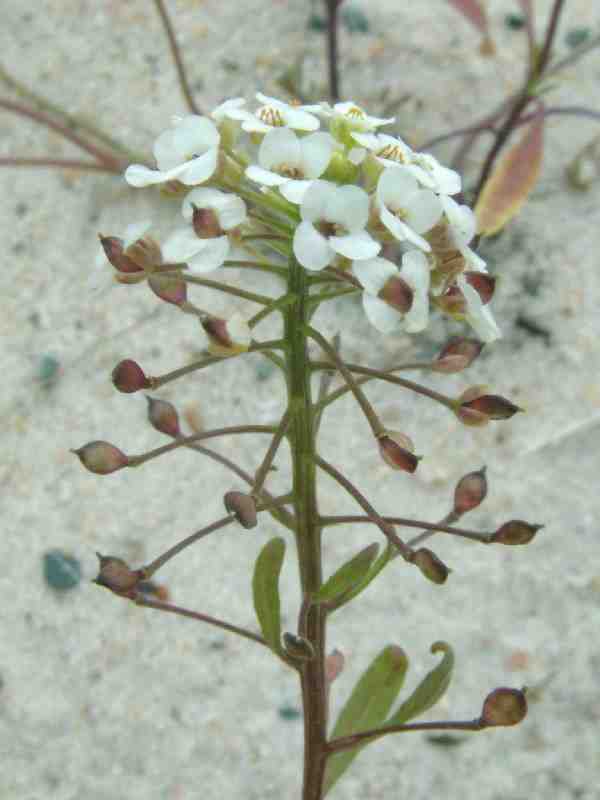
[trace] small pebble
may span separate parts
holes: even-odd
[[[585,27],[576,27],[578,28],[573,28],[568,31],[565,36],[565,42],[567,46],[574,49],[584,44],[589,39],[591,32],[589,28]]]
[[[296,720],[301,717],[301,711],[295,707],[286,705],[279,708],[278,713],[281,719],[288,721]]]
[[[325,20],[320,14],[312,13],[309,17],[307,24],[307,29],[312,31],[323,32],[326,28],[326,24]]]
[[[512,30],[521,30],[525,25],[525,18],[523,15],[516,13],[510,13],[505,16],[504,20],[506,27]]]
[[[350,33],[369,33],[369,22],[363,11],[357,6],[350,5],[342,9],[341,18],[343,24]]]
[[[44,578],[48,586],[57,591],[61,592],[73,589],[78,586],[81,580],[81,567],[79,561],[73,557],[66,554],[62,551],[57,549],[46,552],[43,557],[43,568]]]
[[[60,363],[56,358],[50,355],[45,355],[41,357],[38,365],[37,374],[37,379],[44,387],[49,388],[55,383],[59,375]]]

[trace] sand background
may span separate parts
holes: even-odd
[[[181,452],[138,469],[99,479],[82,470],[68,449],[97,438],[107,438],[132,453],[163,443],[146,424],[144,398],[115,393],[108,376],[119,359],[133,356],[153,375],[190,360],[205,345],[194,320],[158,304],[145,288],[90,294],[85,280],[97,250],[96,233],[120,233],[126,223],[150,216],[167,232],[176,216],[150,192],[134,191],[114,177],[3,168],[0,172],[2,286],[2,493],[0,701],[0,796],[5,800],[167,800],[299,797],[302,725],[288,710],[300,708],[296,679],[263,649],[219,631],[128,605],[89,583],[96,573],[96,549],[141,563],[222,514],[222,492],[241,486],[233,476],[190,452]],[[466,800],[591,800],[598,797],[600,701],[600,580],[598,454],[600,445],[599,182],[582,194],[568,188],[563,170],[576,151],[599,132],[595,122],[555,117],[548,126],[543,176],[522,214],[498,240],[485,244],[484,255],[501,281],[494,309],[505,335],[466,376],[440,377],[430,384],[450,393],[484,382],[529,410],[508,423],[469,431],[430,403],[383,385],[368,392],[385,421],[410,433],[424,459],[413,479],[382,466],[357,408],[346,398],[324,421],[321,452],[355,479],[381,512],[437,519],[446,513],[457,477],[487,463],[491,496],[465,523],[486,530],[516,516],[547,525],[528,549],[486,548],[440,537],[435,549],[454,570],[445,588],[435,587],[398,561],[358,602],[335,617],[329,643],[346,653],[347,668],[334,687],[334,713],[373,656],[387,643],[401,644],[412,658],[406,691],[436,662],[428,647],[440,638],[455,645],[457,676],[434,717],[472,718],[489,689],[501,685],[542,687],[522,727],[466,736],[454,747],[435,746],[420,734],[385,739],[363,754],[331,796],[334,800],[441,797]],[[91,116],[132,146],[146,150],[173,114],[184,111],[161,28],[149,2],[141,0],[3,0],[0,53],[12,73],[71,110]],[[369,34],[342,33],[343,93],[378,114],[399,97],[399,130],[415,143],[473,120],[518,85],[526,46],[524,35],[507,29],[503,18],[518,5],[508,0],[487,3],[499,52],[493,60],[480,58],[476,33],[441,0],[408,3],[374,0],[361,4],[371,25]],[[278,91],[273,78],[304,51],[307,77],[318,84],[324,77],[323,35],[307,32],[308,2],[179,0],[170,4],[200,105],[208,110],[226,97]],[[169,564],[160,576],[175,602],[254,627],[249,578],[256,553],[277,528],[267,522],[251,534],[229,529]],[[206,426],[275,420],[284,393],[279,379],[252,356],[168,386],[158,394],[201,418]],[[339,302],[318,319],[327,335],[340,330],[347,359],[381,366],[433,352],[457,327],[437,321],[423,337],[380,337],[365,321],[359,303]],[[76,151],[52,133],[1,112],[0,154],[77,156]],[[565,74],[551,101],[600,108],[600,54],[594,53]],[[80,559],[84,578],[77,590],[58,596],[42,580],[42,555],[58,547]],[[326,571],[378,536],[372,528],[333,529],[326,539]],[[569,29],[600,26],[598,3],[570,0],[556,41],[562,54]],[[223,440],[220,450],[252,469],[265,445],[246,437]],[[291,541],[283,576],[285,621],[293,626],[299,600]],[[354,513],[352,502],[324,477],[321,504],[327,513]],[[42,359],[49,354],[60,362],[60,374],[50,387],[39,382]],[[522,314],[549,331],[549,339],[532,336],[515,323]],[[247,307],[198,293],[216,312]],[[280,458],[274,487],[284,488],[288,460]],[[538,1],[538,24],[545,23],[551,3]]]

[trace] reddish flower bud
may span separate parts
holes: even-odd
[[[402,313],[408,312],[412,307],[414,295],[413,289],[408,284],[408,283],[399,276],[394,276],[388,280],[378,294],[378,297],[388,304]]]
[[[131,597],[135,596],[137,587],[143,577],[143,571],[139,570],[131,570],[129,566],[122,559],[115,557],[107,557],[97,553],[99,561],[99,573],[93,582],[109,589],[115,593],[124,596]]]
[[[216,355],[228,356],[247,351],[250,346],[252,339],[251,332],[247,322],[237,311],[228,320],[215,317],[207,317],[200,322],[209,339],[209,351]]]
[[[483,304],[487,304],[492,298],[495,290],[496,278],[486,273],[474,271],[468,271],[464,273],[464,277],[469,284],[475,289],[479,295]]]
[[[147,413],[149,421],[153,428],[158,431],[174,438],[179,438],[182,434],[180,427],[178,412],[170,402],[150,397],[146,394],[146,399],[148,403]]]
[[[343,653],[337,649],[334,649],[325,659],[325,678],[328,685],[330,685],[343,671],[345,664],[345,659]]]
[[[145,270],[150,270],[162,264],[162,254],[161,249],[157,242],[149,236],[143,236],[135,241],[125,249],[125,255],[141,268]]]
[[[108,442],[102,441],[92,441],[78,449],[70,451],[76,454],[85,468],[96,474],[102,475],[109,474],[122,468],[127,466],[129,462],[128,457],[120,450]]]
[[[415,564],[427,579],[439,585],[444,584],[448,576],[450,571],[446,565],[430,550],[426,548],[421,548],[412,555],[411,562]]]
[[[445,312],[449,314],[464,314],[466,310],[466,301],[460,289],[455,285],[448,288],[440,297],[436,298],[436,304]]]
[[[500,420],[507,419],[511,417],[522,409],[512,403],[499,395],[483,394],[465,402],[464,399],[461,403],[462,408],[481,413],[491,420]]]
[[[477,507],[482,503],[487,494],[486,468],[484,466],[481,470],[472,472],[467,474],[460,479],[456,486],[454,496],[454,512],[459,515],[463,515]]]
[[[121,238],[112,236],[107,237],[99,235],[100,242],[107,259],[114,268],[123,273],[141,272],[142,268],[131,259],[124,251],[123,246],[124,242]]]
[[[148,284],[153,293],[162,300],[180,307],[187,302],[187,286],[186,282],[172,274],[164,273],[166,274],[157,274],[151,275],[148,279]]]
[[[217,214],[214,210],[207,208],[200,208],[193,204],[192,205],[193,210],[192,223],[194,231],[197,237],[201,239],[208,239],[222,236],[224,232],[221,228]]]
[[[133,393],[151,385],[145,374],[139,365],[134,360],[126,359],[119,362],[112,371],[112,380],[115,387],[118,391],[125,393]]]
[[[524,545],[530,542],[543,525],[533,525],[521,520],[511,520],[500,527],[494,534],[492,538],[492,542],[508,545]]]
[[[480,720],[485,726],[511,726],[520,723],[525,717],[527,713],[527,703],[524,691],[502,687],[494,690],[485,699]]]
[[[288,632],[283,634],[283,642],[286,652],[292,657],[299,660],[306,661],[312,660],[315,656],[315,651],[313,646],[307,639],[300,637]]]
[[[447,373],[449,374],[459,372],[471,365],[480,354],[483,348],[483,343],[473,339],[459,337],[453,339],[442,349],[433,365],[435,371]]]
[[[414,455],[413,450],[414,449],[412,441],[405,435],[400,432],[394,431],[389,431],[378,437],[378,443],[381,455],[385,462],[394,469],[414,473],[418,465],[420,457]]]
[[[251,495],[236,491],[229,491],[224,496],[224,504],[227,511],[234,514],[237,520],[244,528],[249,529],[256,527],[257,523],[257,518],[256,501]]]

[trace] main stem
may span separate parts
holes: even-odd
[[[307,350],[306,326],[309,321],[308,284],[306,271],[292,258],[290,262],[288,288],[289,294],[297,296],[296,302],[284,311],[286,354],[288,368],[289,432],[292,458],[293,490],[296,519],[297,548],[303,601],[303,612],[300,619],[299,634],[311,643],[315,652],[315,658],[304,663],[301,670],[301,681],[305,731],[303,789],[302,800],[321,800],[324,770],[326,765],[327,699],[325,676],[325,612],[319,605],[310,605],[310,598],[322,584],[321,533],[316,494],[315,436],[310,380],[311,374]]]

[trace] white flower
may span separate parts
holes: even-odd
[[[338,254],[350,259],[361,260],[375,257],[381,248],[380,243],[374,240],[365,230],[369,213],[369,197],[361,188],[351,185],[339,186],[320,180],[315,180],[305,193],[300,209],[302,221],[297,227],[294,235],[293,246],[294,253],[299,263],[309,270],[320,270],[330,264]]]
[[[442,196],[440,199],[445,216],[450,227],[453,241],[469,267],[477,271],[486,272],[486,263],[477,253],[468,246],[475,235],[477,224],[475,215],[471,208],[466,205],[459,205],[452,197]]]
[[[397,266],[385,258],[377,258],[353,263],[353,272],[365,290],[362,297],[364,310],[370,322],[383,333],[389,333],[403,327],[407,332],[414,333],[422,330],[428,325],[429,303],[430,268],[426,257],[419,250],[412,250],[405,253],[402,258],[402,269],[398,271]]]
[[[210,115],[219,127],[227,118],[232,118],[230,112],[234,112],[244,106],[247,101],[243,98],[233,98],[225,101],[212,111]]]
[[[243,130],[250,133],[267,133],[275,128],[285,127],[300,131],[313,132],[319,129],[320,125],[319,119],[311,113],[320,110],[320,106],[294,106],[274,98],[269,97],[258,92],[256,98],[262,105],[253,113],[240,108],[230,108],[226,113],[229,118],[241,121]]]
[[[413,156],[413,151],[402,139],[383,134],[352,132],[351,136],[361,147],[371,152],[377,161],[386,167],[390,166],[409,165]]]
[[[436,224],[442,213],[442,207],[439,199],[433,191],[420,188],[417,180],[405,166],[399,166],[384,170],[379,180],[377,188],[377,204],[382,223],[397,240],[410,242],[426,252],[432,251],[430,245],[420,234],[427,232]]]
[[[367,132],[372,131],[381,126],[393,123],[396,117],[384,119],[370,116],[361,108],[353,102],[342,102],[334,104],[333,108],[327,103],[322,103],[320,107],[321,113],[335,122],[344,122],[351,130],[356,131]]]
[[[277,128],[270,131],[264,137],[259,148],[258,159],[260,166],[251,166],[246,169],[246,177],[265,186],[277,186],[282,194],[288,201],[298,204],[302,202],[302,198],[314,179],[320,177],[327,168],[334,148],[334,141],[329,134],[321,132],[298,138],[294,132],[287,128]]]
[[[139,187],[176,180],[186,185],[195,185],[203,183],[212,176],[217,166],[220,135],[214,123],[208,118],[195,115],[175,119],[173,127],[163,133],[156,139],[153,150],[158,169],[154,170],[142,165],[136,164],[129,166],[125,173],[125,179],[132,186]]]
[[[457,277],[457,284],[464,297],[466,304],[466,308],[464,315],[466,320],[474,330],[479,338],[484,342],[489,343],[501,337],[501,332],[496,322],[488,305],[484,304],[479,293],[470,285],[465,277],[462,274]]]
[[[104,248],[100,246],[95,258],[94,267],[90,272],[87,278],[87,285],[90,290],[94,292],[98,292],[118,283],[116,276],[115,270],[108,260]],[[125,252],[129,246],[145,236],[153,224],[148,219],[137,223],[132,223],[127,226],[122,237],[122,251]]]
[[[462,187],[460,175],[455,171],[440,164],[434,156],[426,153],[419,153],[413,152],[411,163],[409,167],[419,182],[424,186],[431,189],[439,194],[446,195],[453,195],[459,193]]]
[[[190,227],[180,228],[173,232],[163,245],[163,258],[166,263],[186,262],[191,272],[200,274],[214,271],[222,265],[230,253],[231,245],[228,233],[246,221],[246,207],[244,201],[235,195],[225,193],[213,188],[197,188],[188,194],[183,203],[182,212],[185,219],[193,223]],[[194,220],[194,210],[198,212],[207,212],[205,224]]]

